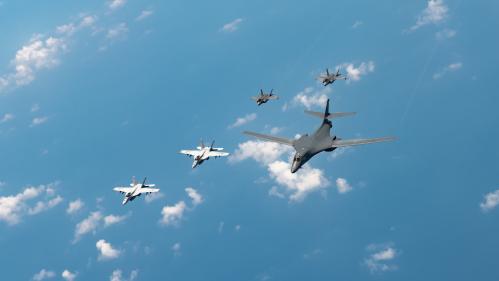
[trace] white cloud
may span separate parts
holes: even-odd
[[[73,201],[68,204],[68,208],[66,209],[66,213],[70,215],[74,214],[80,210],[84,207],[84,202],[80,199],[76,199],[78,200]]]
[[[361,77],[373,72],[374,72],[375,68],[375,64],[372,60],[367,62],[361,62],[357,67],[352,63],[344,63],[340,65],[339,64],[339,68],[344,69],[346,70],[346,74],[348,78],[347,83],[359,81]]]
[[[127,216],[126,216],[108,215],[103,218],[104,222],[104,227],[107,227],[112,225],[115,224],[119,223],[127,219]]]
[[[35,206],[31,208],[28,210],[28,214],[33,215],[37,214],[50,209],[56,206],[63,201],[63,198],[60,196],[55,196],[57,197],[51,199],[47,201],[38,201]]]
[[[253,121],[257,118],[257,114],[256,113],[252,113],[250,114],[245,115],[247,116],[237,118],[235,122],[227,127],[230,129],[238,127],[239,127]]]
[[[235,231],[239,232],[241,229],[241,225],[237,224],[239,225],[237,225],[234,227]]]
[[[237,18],[231,22],[224,25],[220,30],[221,31],[229,33],[237,31],[239,29],[239,25],[244,21],[242,18]]]
[[[138,270],[135,270],[131,271],[129,278],[124,278],[121,270],[117,269],[118,270],[114,270],[111,275],[109,280],[112,281],[134,281],[138,276]]]
[[[336,183],[337,189],[340,194],[348,193],[349,192],[353,189],[351,185],[348,183],[346,179],[342,178],[337,178]]]
[[[172,250],[175,256],[179,256],[181,253],[181,243],[178,242],[176,243],[172,246]]]
[[[191,187],[189,187],[185,189],[186,192],[191,199],[194,206],[196,206],[202,203],[203,202],[203,198],[202,195],[197,192],[197,190]]]
[[[61,275],[64,280],[68,281],[72,281],[76,280],[77,274],[78,273],[73,273],[66,269],[62,272],[62,274]]]
[[[416,24],[411,27],[410,30],[413,31],[423,26],[430,24],[437,24],[445,20],[448,16],[448,7],[445,5],[443,0],[430,0],[427,2],[427,6],[423,11],[418,17]]]
[[[444,67],[444,68],[437,72],[433,75],[433,79],[436,80],[441,78],[446,74],[449,72],[454,72],[461,69],[463,65],[462,62],[454,62],[456,63],[452,63]]]
[[[81,21],[79,25],[81,27],[89,27],[94,25],[97,20],[97,16],[84,16]]]
[[[56,183],[52,183],[47,185],[41,185],[37,187],[27,187],[21,192],[15,195],[6,196],[0,197],[0,221],[5,221],[7,224],[12,225],[18,224],[25,215],[35,215],[52,208],[58,205],[62,201],[62,197],[56,195],[53,188],[58,184]],[[44,199],[40,200],[33,206],[29,206],[29,201],[41,196],[44,195]]]
[[[276,186],[274,186],[269,190],[268,195],[270,196],[279,197],[277,198],[284,199],[286,197],[285,194],[281,193],[278,189],[280,189]]]
[[[125,220],[129,216],[124,216],[110,215],[104,216],[100,211],[96,211],[92,213],[86,218],[76,225],[73,243],[75,243],[79,241],[83,235],[91,233],[95,234],[98,228],[107,227],[116,224]]]
[[[44,269],[41,270],[41,271],[35,274],[32,278],[32,280],[36,281],[40,281],[52,278],[54,278],[56,274],[52,271]]]
[[[292,201],[302,201],[310,193],[327,187],[329,183],[322,170],[310,167],[308,164],[304,165],[300,170],[295,173],[290,173],[290,164],[283,161],[275,161],[268,165],[269,176],[279,184],[287,188],[290,193],[289,199]]]
[[[66,24],[56,27],[56,32],[62,34],[69,35],[73,34],[76,30],[76,28],[74,24],[72,23],[68,23],[70,24]]]
[[[495,208],[499,205],[499,189],[497,190],[489,193],[484,196],[484,201],[480,203],[480,208],[483,210],[481,211],[487,212]]]
[[[161,212],[162,216],[160,223],[167,226],[170,225],[177,225],[182,218],[185,210],[186,209],[186,205],[184,201],[179,202],[173,206],[164,206]]]
[[[222,221],[219,223],[218,232],[221,233],[222,233],[224,228],[225,223]]]
[[[367,247],[368,257],[364,260],[364,264],[368,267],[371,272],[372,273],[380,272],[393,271],[398,268],[394,261],[399,254],[399,252],[390,244],[372,244]]]
[[[128,33],[128,28],[126,24],[122,22],[115,26],[109,29],[106,35],[107,38],[110,39],[120,38],[124,36]]]
[[[363,22],[359,20],[358,20],[356,21],[355,21],[353,25],[350,27],[353,29],[355,29],[361,26],[362,24],[363,26]]]
[[[111,10],[115,10],[125,5],[126,4],[126,0],[112,0],[108,2],[108,6]]]
[[[328,97],[327,95],[331,92],[331,87],[324,87],[318,90],[312,87],[308,87],[301,91],[295,96],[292,101],[293,105],[297,105],[301,104],[302,105],[309,110],[315,106],[320,107],[324,107],[327,101]]]
[[[136,17],[135,21],[141,21],[151,16],[154,12],[153,10],[144,10],[142,11],[141,11],[140,15]]]
[[[3,123],[5,123],[14,119],[15,117],[14,115],[10,113],[6,113],[5,115],[4,113],[4,116],[0,118],[0,124]]]
[[[101,212],[97,211],[96,212],[92,212],[88,217],[76,225],[74,238],[74,242],[77,242],[81,237],[82,236],[89,233],[95,233],[95,232],[99,226],[103,216],[102,216]]]
[[[236,150],[229,158],[229,163],[235,163],[240,162],[247,159],[253,159],[263,165],[266,165],[278,159],[284,155],[292,152],[292,149],[290,147],[275,143],[271,142],[257,141],[250,140],[239,144]]]
[[[150,203],[159,199],[163,198],[164,196],[164,194],[160,192],[156,192],[154,193],[153,193],[146,195],[144,199],[146,203]]]
[[[30,127],[34,127],[45,123],[48,121],[48,117],[44,116],[46,117],[37,117],[33,118],[31,123],[30,126]]]
[[[96,246],[96,247],[99,252],[98,260],[108,260],[115,259],[119,257],[121,253],[120,250],[118,250],[112,247],[112,245],[104,240],[100,239],[102,240],[97,241]]]
[[[455,36],[457,33],[457,31],[452,29],[447,29],[447,28],[440,31],[435,34],[436,38],[439,40],[449,39],[455,37]]]

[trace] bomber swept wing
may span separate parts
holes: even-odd
[[[348,140],[337,139],[333,141],[332,146],[337,148],[340,147],[352,146],[382,142],[397,140],[396,139],[395,137],[380,137],[382,138],[378,138],[358,139],[352,139]]]
[[[254,132],[248,131],[244,131],[243,133],[247,135],[255,137],[261,139],[269,141],[292,146],[293,144],[293,140],[288,139],[274,136],[262,134]]]

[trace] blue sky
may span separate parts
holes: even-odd
[[[78,1],[1,1],[0,6],[0,145],[0,260],[3,280],[455,280],[497,280],[499,273],[499,213],[498,90],[499,41],[497,35],[499,3],[495,1],[257,1],[218,1],[212,2],[104,0]],[[320,154],[294,176],[289,173],[289,149],[247,138],[240,132],[250,130],[288,137],[312,132],[321,122],[302,113],[304,109],[321,110],[329,96],[333,111],[357,111],[357,116],[334,121],[333,132],[341,138],[397,136],[397,141]],[[146,177],[161,189],[161,194],[121,206],[122,196],[111,191],[114,186],[128,184],[132,176]],[[195,147],[201,138],[226,148],[232,155],[227,159],[210,160],[191,171],[191,161],[176,151]],[[314,78],[327,68],[340,68],[351,78],[324,89]],[[250,98],[261,89],[274,89],[281,98],[258,108]]]

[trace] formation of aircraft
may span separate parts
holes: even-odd
[[[208,160],[211,156],[212,158],[225,157],[229,155],[229,153],[227,152],[223,152],[224,148],[215,148],[214,145],[214,140],[210,146],[205,146],[203,142],[204,141],[201,141],[200,146],[196,147],[196,150],[181,150],[179,153],[187,155],[194,158],[194,160],[192,166],[193,169],[200,165],[206,160]]]
[[[326,85],[332,84],[337,80],[347,80],[348,78],[340,73],[340,72],[339,68],[336,73],[332,73],[332,75],[326,67],[326,73],[319,76],[318,79],[323,85],[324,86],[328,86]]]
[[[394,137],[366,138],[342,140],[335,135],[331,135],[332,119],[354,115],[356,112],[341,112],[329,113],[329,98],[324,112],[318,112],[305,110],[305,113],[322,119],[322,123],[318,129],[311,135],[306,134],[294,139],[290,139],[248,131],[243,131],[244,134],[264,140],[290,146],[294,148],[295,152],[291,165],[290,173],[295,173],[306,163],[316,155],[324,151],[331,152],[338,148],[342,147],[391,141],[395,139]],[[214,147],[214,140],[210,146],[205,146],[202,139],[200,145],[194,150],[180,150],[179,153],[186,155],[194,158],[192,165],[193,169],[200,165],[205,161],[211,158],[225,157],[230,156],[228,152],[223,151],[223,148]],[[125,195],[122,205],[144,194],[154,193],[159,191],[154,184],[146,184],[146,177],[142,183],[137,183],[134,177],[129,187],[115,187],[114,190]],[[334,73],[331,74],[327,68],[326,73],[319,76],[318,78],[324,86],[334,83],[337,80],[345,80],[348,78],[341,74],[339,69]],[[280,98],[273,93],[273,88],[269,93],[265,93],[261,88],[259,95],[252,97],[258,106],[272,100],[276,100]]]
[[[251,97],[256,102],[258,106],[267,102],[270,100],[276,100],[280,98],[277,95],[273,94],[273,89],[268,93],[264,93],[263,89],[261,89],[259,95]]]
[[[142,183],[138,183],[135,178],[136,177],[133,177],[129,187],[115,187],[113,190],[121,193],[125,195],[121,205],[125,205],[127,202],[132,201],[137,197],[139,197],[143,194],[148,194],[157,192],[160,190],[157,188],[152,188],[156,186],[154,185],[156,184],[146,184],[146,179],[145,177]]]
[[[325,112],[304,111],[307,113],[317,117],[322,118],[322,125],[311,135],[306,134],[296,139],[289,139],[268,135],[253,132],[249,131],[245,131],[244,134],[268,141],[291,146],[295,149],[295,154],[292,161],[291,168],[291,173],[295,173],[297,171],[308,161],[317,154],[324,151],[331,152],[337,148],[342,147],[381,142],[394,140],[394,137],[387,137],[364,139],[355,139],[345,140],[341,139],[336,136],[331,136],[330,131],[332,127],[332,123],[330,119],[354,115],[354,112],[347,112],[329,113],[329,98],[327,101]]]

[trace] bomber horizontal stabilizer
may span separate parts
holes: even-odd
[[[322,112],[317,112],[313,111],[305,110],[305,113],[314,116],[324,119],[330,119],[343,117],[352,116],[356,114],[356,112],[339,112],[331,113],[327,114],[327,116]]]

